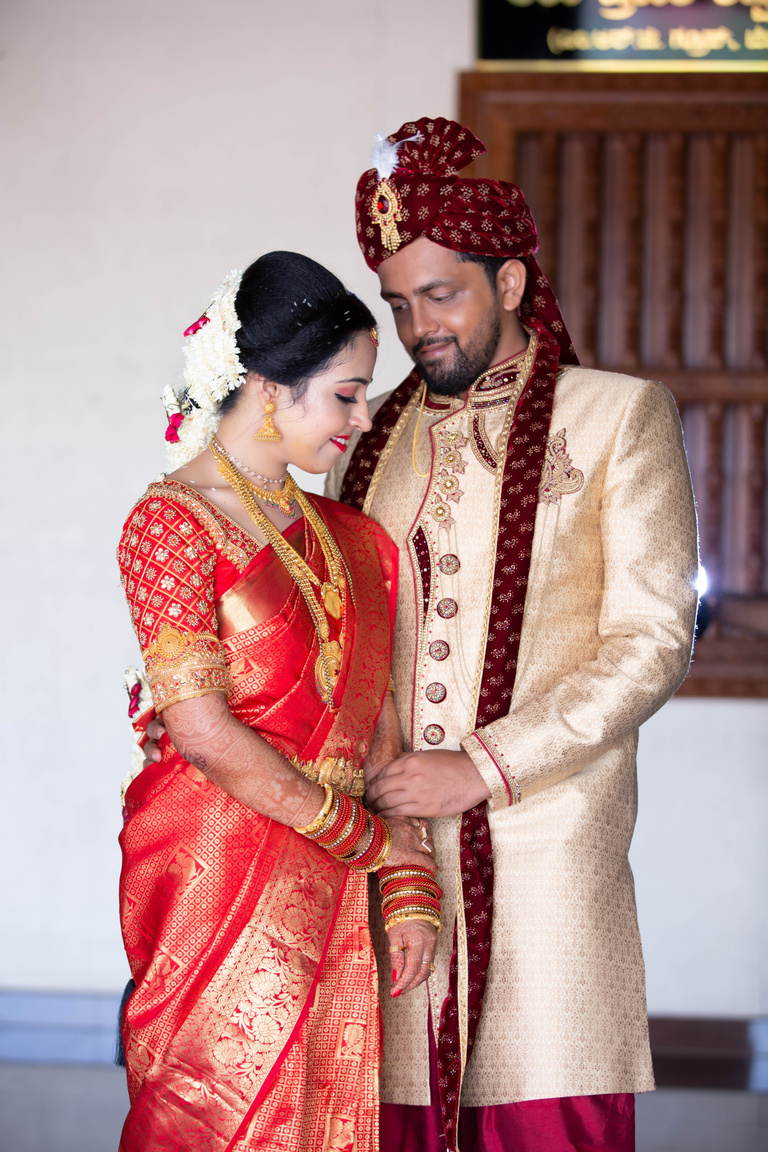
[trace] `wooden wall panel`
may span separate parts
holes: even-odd
[[[553,230],[557,238],[557,268],[553,270],[553,281],[558,283],[561,303],[569,318],[570,332],[576,346],[584,350],[583,354],[594,360],[596,353],[598,305],[597,297],[599,245],[600,167],[600,140],[596,133],[568,133],[563,136],[560,153],[559,180],[561,187],[568,189],[568,196],[560,196]]]
[[[683,218],[683,134],[675,132],[645,134],[644,138],[643,183],[642,281],[640,303],[640,362],[657,364],[663,368],[680,366],[680,349],[682,286],[681,281]]]
[[[702,558],[710,579],[715,620],[697,647],[693,669],[682,691],[689,693],[768,696],[768,514],[766,462],[768,367],[768,77],[757,74],[644,75],[479,73],[462,76],[462,118],[490,147],[475,165],[476,173],[520,183],[537,220],[541,244],[540,261],[557,292],[578,353],[585,364],[665,380],[680,406],[699,511]]]

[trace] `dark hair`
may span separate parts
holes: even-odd
[[[482,266],[491,285],[495,292],[497,281],[497,276],[500,269],[511,257],[499,257],[457,252],[456,255],[458,260],[462,262],[471,262],[479,264]]]
[[[276,383],[290,387],[297,399],[305,392],[310,379],[331,364],[358,333],[375,327],[375,319],[365,304],[345,287],[336,276],[314,260],[294,252],[276,251],[265,254],[248,267],[243,276],[235,301],[235,307],[241,326],[236,335],[240,361],[246,371],[253,371]],[[232,407],[238,394],[235,390],[221,404],[222,412]]]

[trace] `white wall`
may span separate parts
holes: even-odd
[[[768,1013],[768,938],[766,829],[768,810],[768,702],[711,700],[685,698],[673,700],[641,729],[638,758],[639,816],[631,853],[647,972],[649,1012],[661,1015],[749,1016]]]
[[[366,0],[134,0],[129,6],[95,0],[6,0],[0,42],[0,85],[5,118],[0,146],[7,174],[0,206],[6,237],[0,303],[4,466],[2,759],[0,810],[0,986],[113,990],[126,976],[116,914],[120,782],[130,745],[120,673],[138,655],[117,577],[114,552],[123,517],[164,461],[162,387],[179,379],[183,329],[200,314],[223,273],[274,247],[292,247],[329,264],[383,316],[376,286],[354,243],[353,194],[374,134],[420,115],[455,114],[456,73],[472,63],[474,0],[429,0],[388,6]],[[641,815],[634,857],[652,1010],[704,1013],[758,1012],[757,845],[766,774],[758,756],[768,734],[768,704],[675,702],[648,725],[641,736]],[[382,389],[402,377],[408,365],[386,322],[377,382]]]
[[[455,113],[456,75],[472,61],[472,0],[422,0],[407,7],[407,38],[402,7],[369,0],[133,0],[129,5],[95,0],[6,0],[0,43],[0,95],[6,112],[0,149],[7,175],[0,208],[6,240],[1,301],[5,512],[1,577],[4,583],[3,787],[0,797],[0,938],[0,985],[113,990],[124,982],[126,969],[117,924],[119,789],[129,747],[122,669],[138,657],[113,559],[121,525],[132,503],[163,465],[165,418],[159,401],[164,385],[180,377],[182,332],[201,312],[224,272],[276,247],[294,248],[327,263],[384,317],[375,277],[364,264],[355,242],[354,191],[376,131],[393,131],[410,117]],[[383,342],[379,386],[406,374],[408,362],[391,337]]]

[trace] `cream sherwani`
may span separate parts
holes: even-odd
[[[473,734],[489,617],[503,470],[488,463],[503,456],[514,394],[476,419],[475,396],[426,405],[420,418],[415,398],[389,441],[364,509],[385,528],[401,550],[393,667],[397,705],[407,743],[414,749],[465,747],[490,789],[489,814],[495,872],[492,958],[476,1044],[463,1082],[462,1105],[482,1106],[540,1098],[649,1090],[653,1084],[647,1032],[643,965],[628,852],[636,816],[636,752],[639,727],[675,692],[689,665],[696,606],[697,538],[694,506],[677,409],[668,391],[659,383],[579,368],[566,368],[558,378],[534,536],[514,695],[508,715]],[[435,1024],[446,992],[457,902],[459,817],[432,821],[444,901],[435,973],[428,985],[398,1000],[382,995],[385,1035],[381,1099],[391,1103],[429,1104],[428,1001]],[[388,972],[388,952],[380,920],[375,926],[382,972]],[[429,587],[424,587],[418,550],[429,550]],[[344,462],[329,479],[329,495],[338,495]]]

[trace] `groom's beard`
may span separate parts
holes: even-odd
[[[431,345],[444,342],[446,338],[423,338],[413,348],[412,355],[422,377],[426,382],[430,391],[438,395],[450,397],[459,395],[467,391],[477,378],[491,366],[501,337],[501,325],[500,310],[497,304],[483,325],[477,329],[464,349],[459,344],[456,336],[449,337],[454,346],[451,354],[441,363],[424,364],[419,360],[418,352]]]

